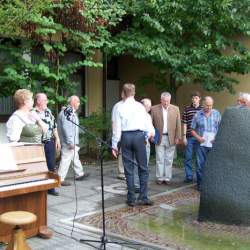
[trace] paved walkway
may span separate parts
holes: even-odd
[[[75,185],[59,188],[60,196],[57,197],[49,195],[48,198],[48,227],[54,231],[54,236],[50,239],[47,240],[36,237],[27,240],[33,250],[57,250],[96,249],[100,249],[101,244],[99,243],[85,242],[85,244],[79,242],[80,239],[91,240],[100,240],[101,234],[97,231],[96,233],[86,230],[82,230],[76,227],[73,228],[72,222],[67,222],[69,218],[76,217],[87,213],[91,213],[101,210],[100,169],[99,163],[87,166],[86,171],[90,173],[90,177],[86,180],[75,182]],[[114,206],[126,206],[126,189],[125,181],[116,179],[117,169],[115,160],[110,162],[104,163],[105,207],[106,210]],[[179,169],[173,169],[173,183],[169,186],[155,184],[155,169],[154,162],[151,162],[150,167],[150,182],[149,186],[150,196],[156,195],[167,191],[182,185],[183,175],[183,170]],[[122,244],[116,244],[110,243],[106,244],[106,249],[120,249],[124,250],[135,249],[157,249],[157,246],[145,246],[125,244],[122,238],[118,240]],[[68,180],[74,184],[73,179],[73,174],[71,171]],[[0,244],[0,250],[4,249],[7,247]],[[108,242],[115,240],[108,236]]]

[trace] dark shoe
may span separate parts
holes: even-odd
[[[151,206],[155,203],[151,200],[149,199],[145,200],[138,200],[137,203],[138,205],[142,205],[143,207],[143,205],[147,206]]]
[[[62,181],[61,184],[61,186],[71,186],[71,183],[67,181]]]
[[[164,181],[165,185],[170,185],[170,181]]]
[[[182,182],[187,183],[192,183],[194,181],[191,179],[186,179]]]
[[[163,181],[159,180],[156,180],[156,184],[160,185],[163,184]]]
[[[117,176],[117,179],[124,180],[126,180],[126,177],[124,176]]]
[[[137,206],[136,205],[136,203],[134,202],[127,201],[127,205],[131,207]]]
[[[134,190],[135,193],[140,193],[140,188],[138,187],[137,186]]]
[[[48,190],[48,194],[55,196],[59,196],[59,192],[55,190]]]
[[[75,180],[77,181],[81,181],[87,178],[90,174],[88,173],[83,173],[85,174],[79,177],[76,177]]]

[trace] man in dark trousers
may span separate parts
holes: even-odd
[[[114,118],[115,126],[113,127],[112,144],[112,153],[117,159],[118,153],[118,149],[117,145],[120,140],[121,146],[123,162],[128,190],[127,199],[127,203],[129,206],[142,205],[153,205],[153,202],[148,197],[148,181],[149,173],[147,160],[145,140],[147,135],[152,138],[154,131],[150,130],[147,120],[147,114],[143,105],[139,102],[135,101],[134,97],[135,95],[135,85],[127,82],[123,87],[123,91],[125,98],[124,102],[118,107]],[[134,183],[134,167],[138,167],[138,172],[140,183],[140,192],[136,202]],[[136,160],[136,165],[134,162],[134,157]]]
[[[55,164],[56,150],[60,152],[61,144],[60,146],[60,141],[57,130],[57,125],[54,117],[50,109],[47,107],[48,101],[46,94],[42,93],[38,93],[35,97],[35,110],[44,123],[48,124],[48,131],[42,135],[42,142],[44,146],[44,148],[48,169],[53,172],[55,171]],[[48,190],[48,194],[54,195],[57,196],[60,194],[53,188],[53,189]]]

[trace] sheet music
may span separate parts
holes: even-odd
[[[210,147],[210,149],[213,145],[212,146],[212,141],[214,141],[215,137],[215,133],[211,132],[204,132],[203,137],[205,140],[204,142],[199,145],[206,147]]]
[[[6,144],[0,144],[1,159],[0,170],[0,171],[17,170],[18,168],[15,161],[13,153],[11,149],[10,145]]]

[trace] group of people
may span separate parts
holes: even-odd
[[[184,167],[186,183],[193,182],[193,176],[192,161],[194,152],[196,159],[196,172],[197,188],[200,189],[202,174],[207,155],[211,149],[220,124],[221,116],[218,110],[213,109],[213,98],[208,96],[204,98],[203,107],[200,103],[202,97],[198,91],[191,94],[191,105],[186,107],[181,118],[179,108],[171,103],[171,95],[168,91],[161,94],[159,104],[151,107],[151,99],[145,98],[138,103],[135,99],[135,84],[127,83],[122,87],[121,100],[112,109],[112,153],[118,160],[118,177],[126,180],[128,189],[127,202],[129,206],[154,204],[148,197],[148,186],[149,170],[148,166],[150,154],[150,143],[155,144],[156,160],[156,181],[158,185],[169,185],[172,178],[172,167],[176,145],[183,142],[186,146]],[[80,100],[78,96],[71,96],[68,100],[68,106],[63,108],[59,114],[57,121],[48,106],[48,100],[45,93],[37,93],[33,101],[33,93],[26,89],[20,89],[15,92],[14,99],[17,109],[7,121],[7,137],[10,142],[29,142],[42,143],[44,147],[47,165],[50,171],[55,171],[56,152],[61,152],[61,158],[58,170],[62,186],[68,186],[72,184],[65,180],[72,161],[75,174],[75,180],[84,180],[89,174],[84,172],[79,156],[79,126],[79,119],[76,111],[80,108]],[[59,195],[58,190],[52,189],[47,192],[53,195]],[[137,199],[135,193],[139,193]],[[248,104],[246,100],[244,105]],[[183,129],[180,128],[183,123]]]
[[[78,116],[76,112],[80,105],[80,100],[78,96],[71,96],[68,100],[68,106],[72,111],[70,115],[66,117],[63,108],[59,115],[57,123],[52,111],[47,107],[48,101],[46,93],[37,93],[33,100],[33,94],[30,90],[24,89],[18,89],[14,95],[14,99],[17,109],[10,117],[6,124],[7,130],[7,137],[10,142],[19,142],[42,143],[44,148],[47,166],[50,171],[55,171],[56,152],[61,151],[61,160],[59,166],[58,173],[61,179],[61,185],[66,186],[72,185],[70,182],[64,181],[72,161],[76,180],[82,180],[89,175],[83,171],[83,167],[80,161],[78,152],[79,148],[79,132],[78,127],[73,124],[70,120],[74,121],[77,124],[79,124]],[[47,191],[49,194],[58,196],[59,192],[53,188]]]
[[[121,95],[122,100],[113,106],[112,115],[112,140],[113,156],[120,158],[118,165],[118,178],[122,178],[126,180],[128,189],[127,198],[127,203],[129,206],[142,205],[152,205],[153,203],[148,196],[148,184],[149,170],[148,166],[150,151],[150,142],[155,144],[156,160],[156,182],[159,186],[163,184],[170,185],[172,177],[172,167],[176,145],[182,143],[186,146],[184,166],[185,170],[185,183],[193,182],[193,173],[192,162],[194,153],[196,160],[196,172],[197,188],[199,191],[202,179],[202,174],[207,155],[211,149],[217,133],[221,119],[220,112],[213,108],[213,98],[209,96],[204,97],[203,105],[200,104],[201,96],[199,92],[192,93],[191,98],[192,104],[186,107],[181,118],[179,108],[171,103],[171,94],[167,92],[162,93],[160,99],[160,104],[151,107],[151,103],[150,99],[144,99],[140,102],[135,101],[135,88],[134,84],[128,83],[123,86]],[[137,199],[135,193],[139,193]],[[183,129],[180,128],[183,123]],[[139,177],[139,181],[135,180]]]

